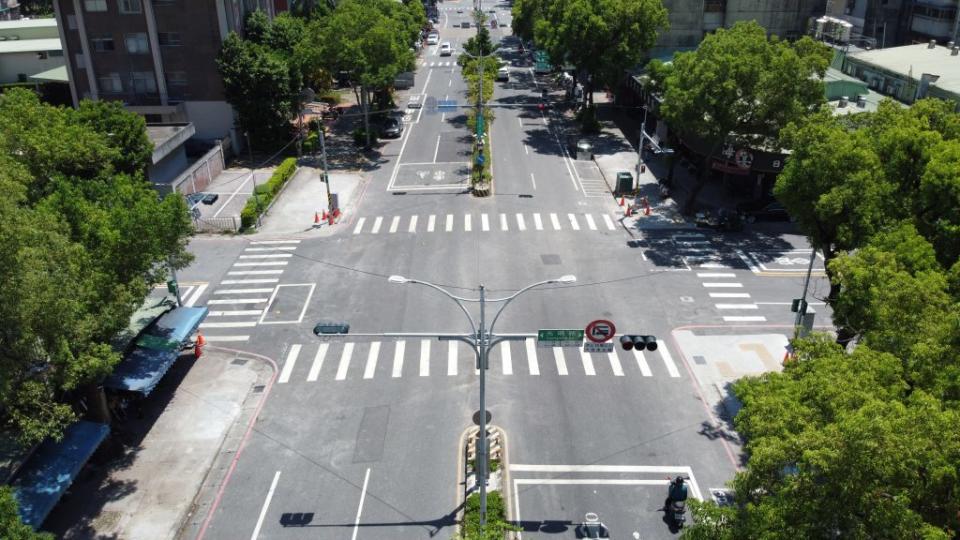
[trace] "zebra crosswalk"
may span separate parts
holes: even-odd
[[[421,66],[426,67],[454,67],[458,65],[455,61],[430,61],[422,60],[420,63]]]
[[[534,213],[527,215],[520,213],[506,213],[492,214],[482,213],[477,216],[470,214],[459,216],[452,214],[431,214],[422,219],[418,215],[406,216],[381,216],[359,217],[353,228],[353,234],[379,234],[383,232],[387,234],[408,233],[462,232],[521,231],[567,230],[582,231],[616,231],[615,218],[608,214],[600,214],[596,217],[589,213]]]
[[[324,342],[314,345],[293,344],[286,352],[277,382],[281,384],[301,382],[335,382],[377,379],[448,377],[476,375],[476,357],[472,349],[460,342],[451,341],[445,346],[438,346],[434,339],[401,339],[396,341]],[[679,379],[680,373],[665,343],[659,340],[657,351],[615,350],[609,353],[587,353],[577,348],[538,347],[533,337],[520,341],[505,341],[490,351],[489,374],[501,376],[601,376],[650,378],[660,376]]]

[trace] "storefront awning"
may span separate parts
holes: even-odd
[[[68,83],[69,81],[66,65],[62,65],[33,75],[29,75],[28,80],[38,82],[57,82]]]
[[[58,443],[51,440],[45,441],[21,468],[12,484],[19,507],[19,511],[22,521],[36,529],[40,526],[79,472],[110,431],[106,424],[83,421],[79,421],[66,429],[62,440]]]
[[[114,389],[141,393],[148,396],[179,355],[182,345],[198,327],[209,311],[206,307],[178,307],[159,317],[137,338],[135,347],[120,363],[104,383],[105,387]]]

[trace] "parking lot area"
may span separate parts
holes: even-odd
[[[247,169],[227,169],[217,176],[203,192],[188,195],[187,200],[193,219],[197,222],[213,225],[220,223],[225,226],[235,221],[238,225],[240,214],[247,201],[253,194],[254,186],[262,184],[268,180],[273,172],[272,168],[251,171]]]

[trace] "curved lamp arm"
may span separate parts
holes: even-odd
[[[561,284],[572,283],[576,281],[576,277],[572,275],[564,275],[559,278],[546,280],[529,285],[519,290],[510,296],[502,298],[487,300],[491,302],[504,302],[497,312],[490,326],[489,334],[492,334],[496,323],[500,315],[511,301],[523,293],[537,287],[547,284]]]
[[[462,302],[467,301],[473,301],[473,300],[456,296],[442,288],[429,282],[406,278],[399,276],[390,276],[389,281],[392,283],[410,283],[422,285],[437,290],[448,297],[455,302],[467,318],[471,326],[474,336],[477,336],[477,327],[472,317],[464,306]]]

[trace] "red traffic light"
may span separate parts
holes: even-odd
[[[641,335],[623,335],[620,339],[621,346],[625,350],[631,350],[635,348],[639,350],[645,349],[649,351],[653,351],[657,349],[657,341],[655,336]]]

